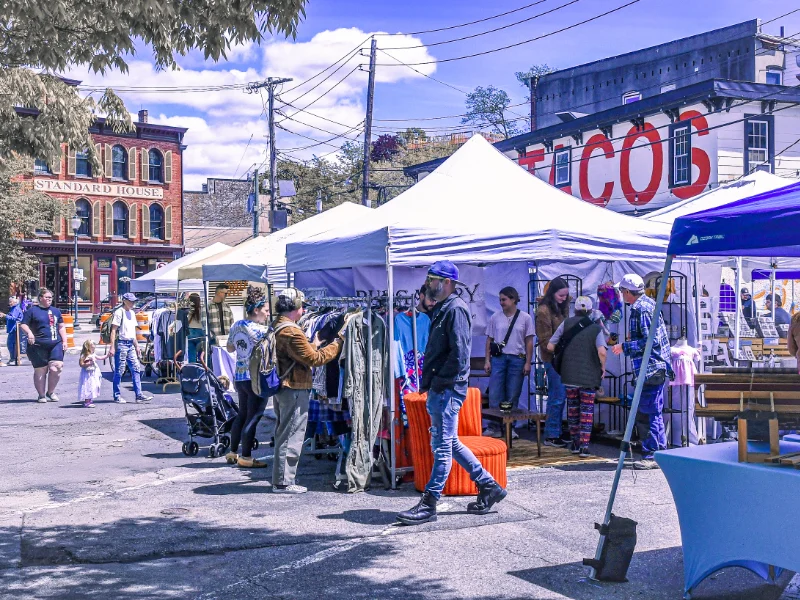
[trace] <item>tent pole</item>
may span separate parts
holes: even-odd
[[[211,364],[211,355],[209,335],[209,318],[208,295],[208,282],[203,279],[203,289],[204,293],[203,302],[205,309],[205,317],[206,315],[204,330],[204,345],[205,353],[204,362],[206,365]]]
[[[740,354],[739,348],[740,346],[740,326],[741,322],[740,315],[743,319],[743,314],[741,302],[742,270],[742,262],[741,257],[736,257],[736,278],[735,276],[736,285],[735,293],[736,301],[735,305],[736,309],[734,327],[734,348],[733,352],[734,360],[734,366],[738,366],[738,362]]]
[[[629,448],[638,408],[646,377],[647,365],[652,354],[655,336],[659,323],[674,255],[668,255],[666,260],[657,295],[655,311],[647,339],[640,369],[636,379],[636,385],[624,436],[620,449],[620,453],[607,505],[603,523],[606,527],[609,523],[615,499],[617,493],[625,458]],[[605,542],[605,536],[601,534],[598,544],[595,559],[600,560]],[[591,568],[590,578],[595,578],[596,570]]]
[[[702,355],[702,341],[700,305],[700,299],[701,291],[698,273],[699,258],[695,258],[693,265],[693,276],[695,299],[695,305],[696,337],[695,344],[700,347],[701,353],[699,368],[699,372],[704,372],[704,359]],[[698,438],[705,437],[705,419],[695,417],[695,422],[697,429]],[[687,407],[687,415],[692,398],[687,392],[686,402],[690,404]]]
[[[396,490],[397,486],[396,463],[396,445],[395,422],[396,418],[395,407],[396,400],[395,393],[392,346],[395,334],[394,327],[394,289],[393,272],[389,258],[389,248],[387,247],[386,254],[386,258],[388,298],[388,313],[387,317],[389,333],[387,342],[389,350],[389,359],[387,363],[388,372],[389,412],[390,448],[391,446],[390,459],[391,488]]]
[[[775,282],[776,274],[777,260],[773,258],[771,261],[771,273],[770,277],[771,283],[771,294],[772,300],[771,317],[774,325],[775,319],[776,306],[775,295]]]

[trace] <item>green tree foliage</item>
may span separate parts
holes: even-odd
[[[507,138],[516,134],[518,130],[517,125],[507,115],[511,101],[506,91],[490,86],[485,87],[479,86],[467,95],[466,104],[466,116],[462,118],[462,124],[468,124],[480,128],[488,128],[491,132]]]
[[[556,69],[546,64],[541,64],[539,65],[533,65],[528,71],[520,72],[515,72],[515,76],[519,83],[529,92],[525,100],[530,101],[530,80],[532,79],[536,81],[542,76],[555,71]]]
[[[38,262],[36,257],[24,251],[18,240],[27,237],[34,237],[37,230],[52,230],[55,218],[66,214],[66,208],[61,202],[50,197],[43,193],[34,191],[30,180],[24,180],[19,176],[32,170],[32,160],[15,156],[0,161],[0,257],[0,289],[7,290],[11,283],[29,280],[38,276]]]

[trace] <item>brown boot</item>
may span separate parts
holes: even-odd
[[[251,457],[239,456],[237,460],[238,466],[242,468],[264,468],[268,466],[266,462],[260,461]]]

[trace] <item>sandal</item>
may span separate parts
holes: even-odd
[[[239,456],[237,460],[238,467],[249,468],[264,468],[268,466],[267,463],[250,457]]]

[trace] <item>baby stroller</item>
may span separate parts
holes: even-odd
[[[191,363],[180,368],[180,380],[181,394],[185,410],[190,440],[183,443],[182,450],[186,456],[198,455],[199,447],[194,437],[212,439],[209,449],[209,457],[214,458],[223,455],[231,442],[229,434],[232,424],[238,413],[238,406],[224,397],[224,390],[215,376],[204,365]]]

